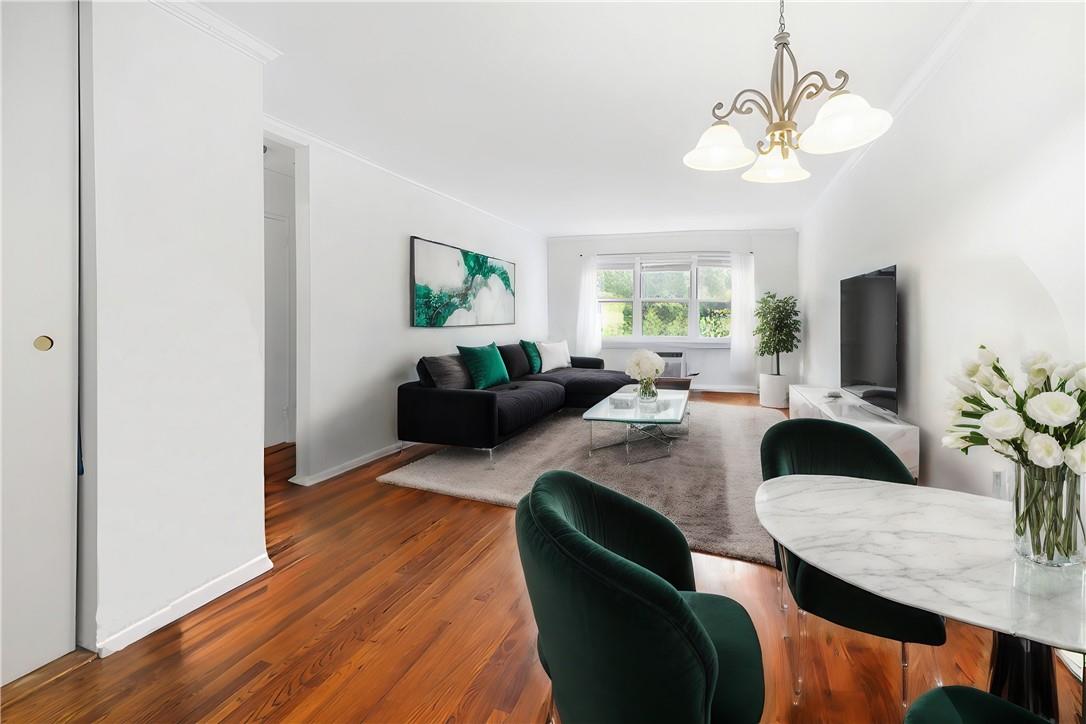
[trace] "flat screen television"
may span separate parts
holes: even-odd
[[[841,388],[874,405],[897,413],[898,385],[898,329],[896,265],[843,280],[840,284],[840,334]]]

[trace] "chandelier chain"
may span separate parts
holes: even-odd
[[[785,27],[784,8],[785,0],[780,0],[779,7],[780,8],[779,15],[779,28],[778,32],[781,33],[785,32]]]

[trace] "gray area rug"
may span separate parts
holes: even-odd
[[[692,401],[689,433],[674,442],[671,456],[627,466],[623,445],[596,451],[588,457],[589,424],[581,419],[582,410],[562,410],[494,450],[494,467],[490,470],[486,452],[449,447],[377,478],[381,482],[514,507],[542,472],[555,469],[568,469],[638,500],[666,515],[681,528],[693,549],[759,563],[773,564],[772,541],[757,520],[754,508],[754,493],[761,481],[759,447],[764,431],[784,418],[783,414],[771,409],[718,404]],[[593,423],[596,444],[621,439],[623,426]],[[635,458],[659,454],[652,441],[641,441],[631,447]]]

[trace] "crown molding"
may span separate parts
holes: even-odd
[[[267,63],[281,56],[282,52],[251,34],[195,0],[147,0],[154,6],[182,20],[235,50],[262,63]]]
[[[264,113],[264,131],[294,147],[318,145],[325,147],[430,193],[463,206],[502,223],[533,235],[545,236],[539,232],[531,229],[415,180],[374,162],[357,152],[329,139],[299,127],[269,114]]]

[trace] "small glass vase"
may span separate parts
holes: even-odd
[[[657,400],[658,394],[654,378],[646,378],[639,381],[638,398],[640,403],[653,403]]]
[[[1065,465],[1046,468],[1030,464],[1016,465],[1014,497],[1015,548],[1019,555],[1039,564],[1050,566],[1069,566],[1083,563],[1086,552],[1082,507],[1083,493],[1083,480]]]

